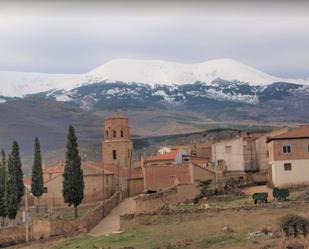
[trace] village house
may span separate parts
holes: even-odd
[[[257,164],[255,142],[255,138],[246,132],[239,132],[238,136],[234,138],[218,141],[213,143],[211,148],[212,154],[212,163],[215,167],[219,161],[225,161],[225,166],[224,171],[227,173],[241,173],[257,171]]]
[[[151,166],[164,165],[171,165],[180,164],[184,161],[183,160],[184,157],[189,155],[189,153],[188,149],[179,148],[175,147],[164,147],[159,150],[159,154],[158,155],[150,156],[143,158],[142,159],[142,163],[144,166],[153,165]]]
[[[87,163],[82,163],[82,166],[84,178],[84,186],[85,184],[84,193],[83,204],[88,203],[96,202],[102,200],[111,196],[115,192],[116,186],[116,178],[114,174],[96,165],[92,165]],[[48,206],[48,207],[63,206],[65,205],[62,194],[62,184],[63,180],[64,164],[60,163],[61,164],[50,167],[45,167],[43,170],[44,181],[44,185],[47,189],[47,193],[44,193],[40,200],[40,204]]]
[[[266,133],[256,133],[240,132],[236,137],[229,139],[221,140],[213,143],[211,147],[211,164],[214,168],[219,162],[224,163],[224,171],[225,175],[233,175],[244,176],[250,173],[256,173],[254,172],[264,173],[266,178],[268,168],[267,145],[266,141],[268,137],[279,135],[288,131],[288,127],[283,127]]]
[[[270,164],[269,173],[269,180],[272,185],[276,187],[282,187],[294,185],[300,185],[309,183],[309,125],[303,125],[292,130],[279,135],[268,138],[267,142],[268,146],[269,166]]]
[[[206,168],[199,164],[194,162],[192,159],[190,148],[181,146],[172,146],[168,148],[161,148],[158,155],[150,156],[143,158],[141,162],[142,166],[144,181],[144,189],[147,191],[161,191],[170,187],[180,185],[191,185],[196,191],[199,180],[200,181],[211,179],[215,183],[216,174],[215,172]]]

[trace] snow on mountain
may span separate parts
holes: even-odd
[[[304,80],[284,79],[266,74],[260,71],[231,59],[217,59],[195,64],[185,64],[156,60],[115,59],[96,68],[85,74],[56,74],[34,73],[16,72],[0,71],[0,96],[15,97],[21,97],[25,95],[57,89],[71,90],[82,85],[86,85],[101,82],[115,82],[119,81],[127,83],[134,82],[148,84],[152,86],[156,84],[174,85],[178,85],[194,83],[198,81],[208,84],[218,78],[228,81],[235,81],[244,82],[253,85],[267,85],[276,82],[290,82],[303,84],[307,84],[309,81]]]
[[[169,62],[157,60],[152,60],[144,61],[140,60],[118,59],[117,60],[113,60],[89,72],[90,75],[101,75],[105,77],[101,79],[111,81],[134,82],[152,84],[150,85],[159,84],[178,84],[193,83],[199,81],[207,83],[210,83],[217,78],[229,81],[235,80],[252,84],[257,85],[269,84],[281,80],[280,78],[274,77],[230,59],[223,59],[213,60],[197,64],[182,64],[173,62]]]

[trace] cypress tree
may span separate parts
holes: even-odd
[[[42,168],[42,163],[40,145],[39,140],[36,136],[34,143],[34,159],[32,168],[31,185],[31,192],[36,198],[37,196],[37,206],[36,210],[38,214],[39,200],[39,199],[42,195],[44,191],[43,175]]]
[[[15,172],[16,181],[18,197],[18,202],[19,204],[24,194],[24,190],[23,175],[22,166],[20,156],[18,143],[15,140],[12,145],[11,159]]]
[[[1,164],[2,166],[6,166],[6,155],[4,149],[2,149],[1,152]]]
[[[75,219],[78,215],[77,210],[78,205],[82,202],[84,195],[84,188],[83,171],[81,168],[81,159],[79,155],[78,148],[77,138],[73,126],[70,126],[67,138],[66,153],[65,158],[66,158],[64,171],[63,178],[63,194],[64,202],[68,204],[68,206],[74,206],[75,212]]]
[[[18,190],[16,182],[15,168],[12,159],[11,155],[10,154],[7,163],[6,185],[5,198],[6,213],[9,219],[15,219],[17,213],[19,201],[18,203]]]
[[[5,190],[6,180],[5,182],[6,176],[6,162],[5,153],[3,149],[2,148],[1,153],[2,159],[0,165],[0,217],[2,217],[2,223],[4,227],[4,223],[6,215],[5,198]]]

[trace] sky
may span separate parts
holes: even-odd
[[[19,71],[30,71],[52,73],[82,73],[87,72],[113,59],[120,58],[169,60],[184,63],[197,63],[220,58],[230,58],[256,68],[274,76],[294,78],[309,78],[309,4],[304,1],[210,1],[98,1],[42,1],[0,1],[0,70]]]

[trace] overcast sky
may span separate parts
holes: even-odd
[[[309,5],[304,1],[279,1],[237,2],[233,1],[227,2],[209,1],[165,2],[119,1],[115,2],[104,1],[98,2],[84,1],[56,2],[40,1],[34,2],[0,1],[0,70],[31,71],[54,73],[81,73],[86,72],[114,58],[155,59],[168,60],[187,63],[201,62],[212,59],[221,58],[231,58],[273,75],[282,77],[305,78],[309,77]]]

